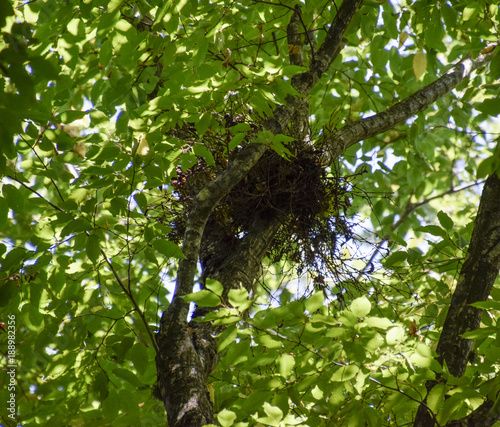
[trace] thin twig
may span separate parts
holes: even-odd
[[[18,179],[9,175],[8,178],[13,180],[15,181],[36,195],[41,199],[43,200],[49,205],[55,209],[61,212],[65,212],[65,211],[52,203],[35,190],[30,187]]]
[[[141,319],[145,326],[147,332],[149,336],[156,353],[160,352],[159,351],[156,341],[149,327],[149,325],[142,310],[140,308],[132,295],[119,277],[114,267],[111,262],[102,248],[99,249],[106,263],[112,272],[119,285],[132,303],[136,311],[139,315]]]
[[[391,227],[391,232],[395,231],[407,218],[410,214],[418,208],[432,201],[445,196],[451,194],[479,185],[484,184],[484,180],[480,181],[477,181],[473,183],[464,185],[456,188],[452,188],[437,195],[427,198],[420,202],[413,204],[409,201],[406,206],[405,210],[401,215],[399,219]],[[382,245],[390,239],[390,234],[386,234],[378,244],[375,250],[372,254],[370,258],[363,269],[358,273],[357,280],[359,280],[362,274],[373,266],[373,262],[380,252]]]

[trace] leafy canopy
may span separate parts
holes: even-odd
[[[166,308],[178,259],[183,257],[173,222],[182,208],[174,203],[178,170],[186,171],[202,158],[209,165],[227,158],[245,142],[246,134],[290,94],[297,95],[289,80],[303,68],[289,64],[286,29],[295,2],[227,1],[38,1],[22,3],[0,0],[0,25],[4,42],[0,49],[0,173],[2,177],[0,205],[0,311],[16,315],[16,351],[21,362],[17,372],[17,403],[22,425],[162,425],[164,409],[150,394],[156,379],[154,336],[161,312]],[[359,185],[368,197],[353,198],[350,213],[359,217],[361,236],[379,244],[372,260],[365,245],[347,247],[344,261],[363,273],[356,284],[343,278],[327,278],[325,291],[310,276],[294,282],[286,273],[292,265],[268,263],[250,306],[245,290],[232,290],[228,306],[211,317],[228,326],[218,342],[222,358],[209,386],[221,426],[268,425],[403,425],[411,421],[426,391],[424,383],[442,371],[433,353],[469,239],[478,199],[478,187],[457,191],[499,169],[495,146],[498,123],[488,119],[500,113],[499,85],[500,57],[497,53],[488,69],[483,69],[425,111],[395,129],[349,148],[337,166],[343,174],[365,172]],[[488,42],[498,40],[499,10],[493,2],[455,0],[446,2],[366,1],[346,33],[347,45],[309,96],[311,125],[315,138],[352,120],[380,112],[442,75],[452,63],[469,54],[476,57]],[[464,416],[498,391],[498,380],[491,374],[498,370],[498,304],[488,300],[482,328],[469,334],[476,339],[477,363],[469,367],[465,376],[455,380],[443,372],[446,382],[434,388],[426,403],[441,424]],[[299,3],[311,40],[305,43],[306,55],[313,56],[313,43],[320,46],[336,10],[335,2],[309,0]],[[219,305],[221,293],[216,284],[190,298],[201,305]],[[188,122],[194,130],[189,147],[174,131]],[[279,139],[261,141],[285,156],[285,145]],[[229,130],[226,126],[226,115],[247,117]],[[210,143],[223,141],[215,158]],[[1,387],[2,402],[8,400],[7,387]],[[499,289],[495,286],[491,299],[500,300]],[[381,263],[379,255],[391,253]]]

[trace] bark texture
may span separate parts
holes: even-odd
[[[500,269],[500,180],[495,173],[487,179],[483,191],[466,260],[461,269],[457,284],[443,328],[437,348],[438,360],[443,366],[444,362],[450,373],[456,377],[461,377],[464,373],[472,352],[474,344],[473,340],[462,338],[463,333],[477,329],[480,325],[482,310],[471,306],[472,303],[487,300]],[[489,415],[493,402],[487,401],[481,407],[465,419],[459,421],[465,424],[460,424],[456,421],[448,425],[483,426],[491,426],[499,417],[495,415]],[[425,406],[421,405],[418,411],[414,426],[434,426],[433,417]],[[437,382],[427,384],[429,392]]]
[[[481,309],[470,306],[472,303],[487,300],[500,269],[500,180],[496,174],[490,176],[485,184],[467,256],[461,270],[457,285],[444,325],[437,349],[440,363],[446,362],[449,372],[458,378],[463,375],[473,347],[473,340],[465,339],[459,335],[479,328],[482,313]]]

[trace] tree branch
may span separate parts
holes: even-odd
[[[311,63],[308,71],[294,76],[291,78],[292,85],[297,92],[304,97],[309,93],[340,52],[345,45],[344,34],[355,13],[361,4],[362,0],[344,0],[330,27],[324,42],[315,54],[314,60]],[[272,131],[276,134],[281,133],[284,125],[289,123],[295,111],[303,105],[303,101],[291,95],[286,96],[287,105],[277,107],[273,113],[274,118],[269,123],[267,129]]]
[[[134,311],[136,311],[141,319],[145,327],[147,333],[155,350],[156,353],[158,353],[159,349],[156,341],[151,330],[143,312],[138,305],[130,290],[124,284],[118,275],[113,265],[102,248],[100,248],[101,255],[102,255],[106,263],[112,272],[117,282],[127,297],[132,303],[134,307]]]
[[[475,302],[487,300],[500,269],[500,178],[495,174],[487,178],[483,191],[477,216],[475,222],[468,253],[460,272],[456,289],[451,302],[436,351],[441,365],[445,362],[450,373],[456,377],[461,377],[464,373],[472,352],[474,341],[461,337],[463,333],[477,329],[480,325],[482,309],[470,306]],[[429,425],[430,416],[426,408],[421,406],[418,411],[414,426],[425,426]],[[486,418],[478,412],[476,416],[488,423],[468,424],[485,426],[492,425],[494,421],[492,417]],[[432,389],[436,382],[427,384],[428,392]]]
[[[292,86],[302,95],[306,95],[328,69],[345,45],[344,34],[355,13],[362,3],[362,0],[344,0],[337,13],[328,31],[325,39],[323,43],[316,53],[310,67],[309,71],[296,75],[292,79]]]
[[[457,86],[475,70],[487,64],[493,57],[494,50],[480,56],[475,60],[467,57],[453,67],[445,74],[430,85],[426,86],[407,98],[384,111],[371,117],[354,122],[333,133],[326,132],[319,143],[324,152],[324,160],[328,164],[343,153],[346,149],[358,142],[386,131],[423,110]]]
[[[287,28],[287,38],[290,63],[292,65],[304,66],[303,49],[301,39],[300,25],[301,26],[300,6],[297,5]]]
[[[193,208],[189,216],[183,241],[183,252],[186,258],[179,261],[176,285],[172,303],[166,312],[169,319],[162,318],[162,327],[168,321],[182,322],[186,324],[189,304],[177,297],[192,293],[194,278],[198,261],[201,241],[207,220],[215,207],[220,201],[249,171],[267,149],[267,145],[259,144],[250,144],[243,148],[234,160],[216,179],[201,190],[194,200]]]
[[[203,322],[191,321],[188,328],[173,324],[168,336],[160,334],[158,338],[160,348],[165,350],[157,356],[158,374],[158,390],[167,410],[169,426],[181,426],[202,425],[213,422],[213,410],[206,388],[207,380],[218,362],[217,349],[218,342],[217,338],[226,326],[214,326],[212,322]],[[220,281],[224,287],[223,299],[227,299],[228,290],[241,284],[248,289],[255,280],[268,247],[281,223],[279,216],[257,220],[235,250],[211,277]],[[214,309],[200,310],[199,315]],[[175,363],[175,369],[169,368]],[[186,400],[186,393],[190,398]]]
[[[500,178],[495,174],[487,178],[483,191],[467,256],[460,272],[457,284],[443,328],[437,348],[438,359],[442,364],[445,360],[451,374],[457,377],[463,376],[473,346],[473,341],[460,336],[465,332],[479,328],[482,313],[482,309],[471,307],[469,304],[480,301],[485,301],[489,295],[500,268]]]
[[[184,238],[183,251],[186,258],[180,261],[173,301],[168,310],[171,315],[186,322],[189,304],[175,297],[191,293],[198,260],[201,241],[206,222],[212,211],[219,202],[249,171],[267,149],[266,145],[250,144],[240,152],[236,158],[218,178],[206,186],[195,199],[194,207],[188,219]],[[343,35],[362,0],[354,1],[344,1],[335,17],[324,42],[317,52],[315,60],[311,62],[310,70],[295,77],[302,76],[296,81],[301,83],[295,88],[304,95],[310,92],[321,76],[338,54],[344,45]],[[287,99],[287,105],[278,106],[275,110],[272,118],[268,119],[262,127],[276,134],[281,133],[283,128],[288,124],[296,111],[302,104],[301,100],[289,95]],[[295,11],[291,21],[297,18]]]

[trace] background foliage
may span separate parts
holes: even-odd
[[[17,315],[17,397],[19,417],[23,425],[162,425],[165,410],[150,392],[156,380],[154,333],[167,302],[178,259],[182,257],[174,231],[182,208],[176,201],[176,179],[201,159],[210,166],[226,162],[256,124],[294,92],[289,78],[302,69],[289,64],[285,30],[296,2],[226,1],[36,1],[24,3],[1,0],[0,23],[4,43],[0,48],[0,173],[2,177],[0,205],[0,316]],[[424,382],[443,370],[434,359],[434,351],[472,230],[482,178],[499,168],[496,146],[498,127],[500,58],[497,53],[492,63],[431,107],[395,129],[351,147],[335,166],[343,175],[359,174],[347,213],[357,223],[355,240],[345,246],[343,259],[335,260],[349,267],[345,276],[330,277],[321,271],[296,279],[292,261],[267,262],[250,303],[246,291],[231,290],[228,306],[212,317],[229,326],[220,338],[221,360],[209,388],[220,425],[404,425],[411,422],[425,393]],[[310,121],[316,139],[348,122],[379,112],[431,82],[464,55],[477,56],[487,43],[498,39],[499,11],[494,1],[369,1],[365,1],[346,34],[347,46],[310,95]],[[476,360],[460,380],[443,373],[446,382],[434,388],[427,402],[440,424],[462,417],[498,392],[498,316],[500,291],[497,285],[484,307],[483,327],[470,335],[476,339]],[[309,0],[299,3],[313,44],[321,44],[336,9],[335,2]],[[202,305],[219,304],[220,289],[215,285],[191,298]],[[174,132],[187,122],[195,130],[188,139]],[[286,147],[277,139],[265,142],[282,155]],[[228,129],[227,114],[240,122]],[[0,387],[1,401],[7,401],[6,387]]]

